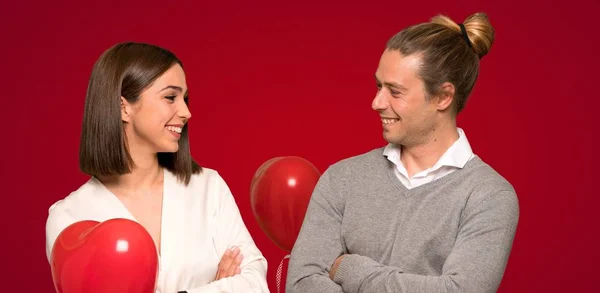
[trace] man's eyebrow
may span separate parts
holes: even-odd
[[[383,85],[384,85],[391,88],[402,90],[408,90],[408,88],[396,82],[384,82]],[[379,79],[375,76],[377,83],[381,83]]]

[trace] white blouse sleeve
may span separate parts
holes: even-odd
[[[196,288],[188,288],[187,293],[206,293],[213,292],[218,293],[222,292],[235,293],[268,293],[269,291],[266,280],[267,262],[255,244],[243,221],[233,196],[229,188],[221,176],[217,174],[214,178],[213,182],[217,187],[217,212],[215,229],[216,247],[219,256],[222,256],[229,247],[239,247],[243,256],[243,260],[241,264],[241,273],[232,277],[224,278]]]
[[[51,263],[52,259],[52,251],[56,240],[61,232],[67,227],[71,224],[75,222],[73,218],[69,216],[62,206],[62,200],[60,200],[49,207],[49,214],[46,223],[45,227],[46,233],[46,254],[48,262]]]

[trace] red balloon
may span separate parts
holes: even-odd
[[[82,221],[74,223],[63,230],[56,239],[52,252],[51,261],[51,269],[55,288],[58,293],[103,293],[108,292],[153,293],[155,289],[158,267],[158,253],[153,240],[144,227],[133,221],[125,219],[112,219],[101,223],[94,221]]]
[[[261,165],[254,175],[251,185],[251,206],[255,217],[260,227],[276,245],[287,252],[291,252],[298,235],[313,191],[321,175],[317,168],[308,161],[302,158],[293,156],[289,157],[278,157],[270,159]]]

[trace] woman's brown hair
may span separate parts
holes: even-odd
[[[150,86],[159,77],[175,64],[184,65],[172,52],[154,45],[130,42],[115,45],[103,53],[94,65],[88,85],[80,140],[79,157],[80,168],[83,172],[92,176],[111,176],[129,173],[135,167],[127,146],[127,141],[121,116],[121,107],[120,98],[124,97],[129,103],[136,103],[139,99],[142,92]],[[174,173],[181,182],[188,184],[192,174],[199,173],[203,170],[191,157],[187,127],[187,123],[183,128],[179,142],[179,150],[175,153],[158,153],[158,161],[160,165]]]

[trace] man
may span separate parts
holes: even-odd
[[[465,19],[464,24],[457,24],[445,16],[437,16],[430,22],[409,27],[392,37],[388,42],[375,74],[378,90],[371,107],[381,115],[384,136],[389,145],[333,164],[321,177],[313,193],[300,234],[292,251],[285,291],[302,293],[313,292],[495,292],[499,286],[509,257],[519,216],[519,207],[516,194],[511,184],[473,153],[464,131],[456,126],[456,116],[462,110],[478,76],[480,59],[488,53],[494,38],[494,31],[485,14],[477,13]]]

